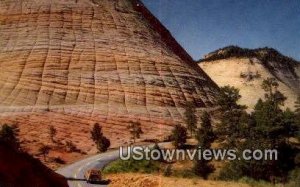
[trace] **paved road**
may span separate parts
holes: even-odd
[[[119,157],[119,150],[114,150],[116,151],[112,151],[105,153],[99,154],[88,158],[67,166],[56,171],[58,173],[64,176],[68,179],[68,183],[70,187],[103,187],[108,185],[90,184],[89,184],[85,181],[84,176],[85,171],[96,168],[101,169],[106,165],[111,162],[118,159]]]
[[[84,174],[87,170],[92,169],[103,169],[105,165],[115,160],[119,159],[119,149],[116,150],[107,152],[108,153],[102,153],[88,158],[77,162],[57,170],[56,172],[64,176],[68,179],[68,183],[70,187],[104,187],[109,185],[102,184],[104,185],[96,184],[89,184],[85,181],[84,176]],[[154,144],[150,144],[142,147],[147,147],[151,148],[155,145]],[[169,142],[164,142],[166,143],[160,143],[157,145],[162,146],[169,144],[167,143]],[[125,155],[127,154],[127,150],[124,146],[125,149],[123,154]]]

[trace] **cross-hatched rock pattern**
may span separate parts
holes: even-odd
[[[18,122],[24,142],[34,139],[37,143],[48,125],[52,125],[61,130],[57,134],[63,138],[78,139],[77,144],[84,140],[90,142],[89,128],[92,123],[99,122],[103,127],[105,133],[110,134],[115,143],[122,143],[123,137],[129,136],[125,126],[132,120],[140,120],[146,131],[145,137],[163,136],[172,124],[182,122],[183,108],[187,101],[193,101],[200,109],[214,106],[214,96],[218,90],[216,84],[200,69],[160,23],[144,6],[140,1],[132,0],[1,0],[0,4],[0,109],[2,121]],[[30,134],[30,138],[26,138],[26,134]]]

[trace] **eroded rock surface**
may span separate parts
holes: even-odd
[[[285,102],[285,108],[294,109],[295,102],[300,95],[300,63],[293,59],[283,55],[276,50],[271,48],[247,49],[234,46],[230,46],[217,50],[206,55],[199,64],[202,69],[220,86],[230,85],[239,89],[242,96],[240,103],[248,106],[249,112],[253,109],[259,98],[264,98],[265,92],[261,86],[264,80],[268,78],[274,78],[279,84],[278,90],[284,94],[287,98]]]
[[[160,23],[143,5],[140,1],[127,0],[1,0],[0,6],[0,109],[2,122],[18,122],[23,143],[31,150],[31,144],[37,145],[42,142],[48,141],[48,126],[52,125],[58,129],[57,139],[62,141],[70,139],[81,149],[90,152],[92,143],[89,132],[93,123],[98,122],[103,126],[104,132],[113,141],[113,145],[119,145],[128,140],[128,131],[125,126],[132,120],[140,120],[145,132],[144,138],[162,138],[170,130],[170,126],[182,121],[183,107],[187,101],[195,101],[199,110],[214,106],[214,96],[218,89],[215,83],[200,69]]]

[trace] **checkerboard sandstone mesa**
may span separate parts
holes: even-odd
[[[0,114],[1,122],[18,123],[20,130],[20,137],[25,147],[34,153],[34,146],[49,140],[47,133],[49,125],[54,126],[57,130],[56,140],[61,141],[71,140],[78,148],[88,153],[95,151],[89,132],[93,123],[98,122],[103,126],[104,133],[111,139],[113,146],[119,145],[129,140],[129,133],[126,128],[130,121],[140,120],[144,133],[143,138],[162,138],[167,135],[173,125],[182,121],[186,101],[195,101],[198,111],[215,106],[215,95],[218,89],[215,83],[196,65],[192,59],[153,15],[146,8],[140,1],[132,0],[1,0],[0,5]]]

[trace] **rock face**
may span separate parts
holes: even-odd
[[[294,108],[294,103],[296,100],[297,96],[300,96],[300,63],[292,59],[281,54],[277,51],[271,48],[249,49],[245,49],[234,46],[230,46],[215,51],[206,55],[199,63],[200,67],[220,86],[230,85],[240,89],[240,92],[242,96],[241,103],[247,105],[251,110],[253,108],[259,98],[264,98],[264,92],[261,86],[263,80],[267,78],[275,78],[279,83],[279,90],[288,98],[284,107]]]
[[[0,109],[2,122],[19,123],[21,137],[25,145],[37,144],[43,141],[48,141],[48,126],[53,125],[58,131],[57,140],[72,140],[80,149],[89,152],[92,144],[89,131],[93,122],[98,122],[103,126],[104,132],[113,141],[113,145],[124,143],[128,138],[129,133],[126,129],[127,124],[132,120],[140,120],[145,132],[144,138],[162,138],[173,124],[182,122],[183,108],[187,101],[194,101],[199,110],[214,106],[214,96],[218,91],[217,85],[204,73],[161,24],[144,6],[140,1],[133,0],[7,0],[1,0],[0,6]],[[31,146],[26,147],[31,150]]]

